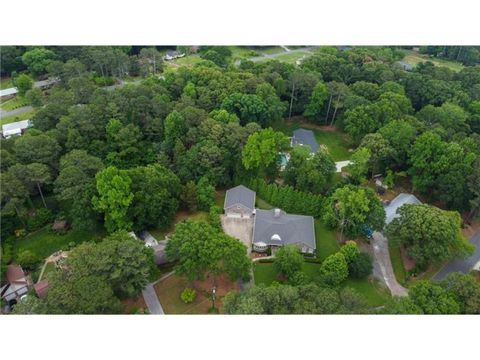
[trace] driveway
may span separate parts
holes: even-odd
[[[347,161],[341,161],[335,162],[336,167],[336,171],[337,173],[341,173],[343,168],[351,164],[352,162],[349,160],[345,160]]]
[[[147,306],[149,310],[150,314],[156,314],[163,315],[165,314],[163,309],[158,299],[157,295],[153,286],[153,284],[148,284],[142,292],[143,297]]]
[[[221,221],[224,232],[229,235],[238,239],[247,246],[247,253],[249,256],[251,252],[252,242],[253,218],[240,218],[228,217],[224,215],[221,215]]]
[[[458,272],[467,273],[469,272],[480,263],[480,231],[470,238],[470,243],[476,247],[474,254],[465,259],[456,259],[451,261],[444,266],[433,278],[433,280],[441,280],[449,274],[453,272]]]
[[[374,276],[375,276],[383,281],[391,291],[392,296],[407,296],[408,290],[399,284],[396,279],[391,262],[388,246],[388,240],[381,232],[374,232],[373,237],[371,241],[374,255]]]
[[[0,110],[0,116],[1,118],[5,118],[11,116],[18,115],[23,113],[32,111],[34,107],[30,106],[23,106],[25,107],[20,107],[16,109],[9,111],[5,111],[1,109]]]

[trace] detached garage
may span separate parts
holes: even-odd
[[[242,185],[240,185],[228,190],[227,190],[225,199],[224,208],[225,215],[228,217],[250,217],[254,214],[255,206],[255,201],[256,193],[253,191]]]

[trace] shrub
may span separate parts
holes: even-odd
[[[195,290],[190,288],[186,288],[182,291],[181,296],[181,300],[186,304],[192,303],[196,298],[196,294],[197,295]]]
[[[337,286],[341,284],[348,276],[348,266],[344,255],[340,252],[338,252],[332,255],[331,255],[325,259],[320,268],[320,279],[323,284],[330,286]]]
[[[93,79],[96,85],[101,86],[109,86],[114,84],[115,83],[113,78],[108,76],[97,76],[93,78]]]
[[[27,226],[29,231],[33,231],[37,230],[41,228],[50,222],[53,221],[53,217],[52,212],[48,209],[43,208],[36,211],[36,213],[33,218],[30,218],[27,223]]]
[[[210,207],[208,218],[210,225],[217,229],[222,229],[221,225],[220,214],[222,213],[222,209],[218,206],[214,205]]]
[[[352,277],[357,278],[364,278],[368,276],[372,273],[373,265],[371,255],[362,252],[357,255],[349,265],[349,273]]]
[[[357,245],[355,241],[347,241],[344,246],[341,247],[340,252],[343,254],[348,265],[350,265],[360,253],[358,249]]]
[[[286,245],[279,249],[276,254],[274,260],[274,265],[277,271],[285,275],[290,278],[292,276],[296,273],[301,270],[304,259],[298,248],[294,245]]]
[[[29,270],[33,270],[38,264],[40,260],[36,254],[29,250],[25,250],[21,252],[20,252],[17,257],[17,262],[24,268]]]

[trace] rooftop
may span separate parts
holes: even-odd
[[[236,204],[240,204],[252,210],[252,212],[255,207],[255,199],[256,193],[243,185],[239,185],[235,187],[227,190],[225,198],[224,209],[226,209]]]
[[[295,215],[288,214],[282,210],[278,209],[266,210],[256,209],[253,239],[253,243],[264,243],[267,245],[282,245],[302,243],[312,249],[316,248],[313,216]]]
[[[397,212],[398,209],[405,204],[422,204],[421,202],[415,195],[406,193],[401,193],[392,200],[389,204],[385,206],[386,220],[385,222],[387,226],[392,220],[400,216]]]

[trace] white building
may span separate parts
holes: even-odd
[[[7,139],[13,136],[20,135],[22,135],[25,130],[33,125],[31,121],[32,120],[27,119],[27,120],[20,121],[2,125],[2,133],[3,137]]]

